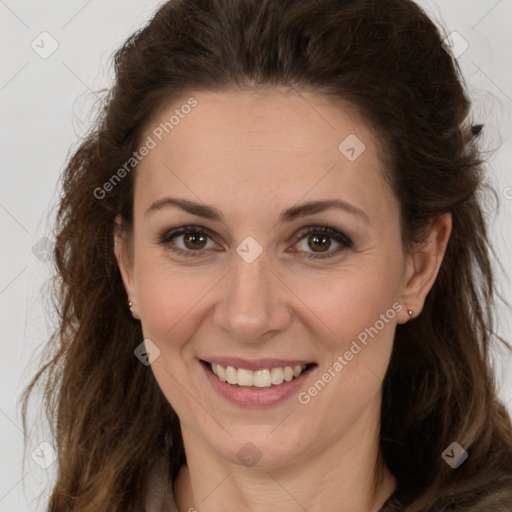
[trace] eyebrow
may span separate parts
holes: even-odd
[[[279,219],[279,223],[290,222],[298,218],[319,213],[332,208],[340,209],[359,217],[367,223],[371,223],[368,215],[360,208],[346,201],[337,199],[330,199],[328,200],[322,200],[312,201],[293,206],[281,212]],[[177,207],[191,214],[207,219],[224,222],[223,215],[219,210],[212,206],[180,198],[165,197],[156,201],[145,211],[144,216],[171,207]]]

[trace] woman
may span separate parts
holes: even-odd
[[[24,399],[45,371],[49,378],[46,390],[58,451],[58,478],[50,498],[50,511],[269,511],[508,511],[512,510],[512,431],[510,419],[498,399],[487,355],[492,342],[493,274],[481,195],[485,179],[475,138],[480,128],[471,126],[468,101],[458,76],[458,66],[444,49],[439,31],[411,0],[267,0],[168,1],[115,55],[116,79],[96,125],[71,158],[64,174],[56,240],[60,325],[52,340],[59,348],[32,381]]]

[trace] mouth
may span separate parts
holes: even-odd
[[[287,366],[279,366],[267,368],[261,368],[254,370],[226,365],[222,365],[218,363],[201,360],[200,361],[205,367],[222,382],[226,383],[236,388],[257,390],[259,389],[264,390],[278,387],[302,376],[318,365],[316,363],[298,364]]]

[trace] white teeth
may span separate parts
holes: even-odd
[[[284,380],[287,381],[291,381],[293,378],[294,371],[292,367],[286,366],[288,367],[284,367],[283,374]]]
[[[226,381],[230,384],[238,384],[237,375],[237,371],[234,367],[228,366],[226,369]]]
[[[226,377],[226,372],[223,366],[214,365],[217,367],[217,375],[222,381],[226,382],[227,378]]]
[[[282,368],[272,368],[270,371],[271,379],[271,383],[275,385],[283,384],[282,383],[284,379],[283,376],[283,372]]]
[[[231,366],[225,367],[215,363],[210,363],[213,373],[222,381],[234,385],[249,387],[261,387],[259,388],[269,387],[272,385],[280,385],[284,381],[288,382],[299,376],[305,369],[307,365],[299,365],[282,367],[278,367],[270,369],[260,369],[256,371],[240,368],[235,368]]]
[[[237,383],[242,386],[252,386],[253,384],[253,372],[250,370],[244,369],[240,369],[240,367],[237,371]]]
[[[266,387],[270,386],[272,382],[271,381],[270,370],[266,369],[261,369],[263,370],[258,370],[254,372],[253,373],[253,385],[257,387]]]

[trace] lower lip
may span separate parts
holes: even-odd
[[[291,396],[296,394],[311,371],[314,367],[308,369],[298,377],[292,380],[267,389],[261,388],[250,389],[240,388],[222,381],[214,374],[209,367],[200,362],[207,377],[215,390],[222,396],[230,402],[236,405],[247,407],[262,407],[271,406],[284,401]]]

